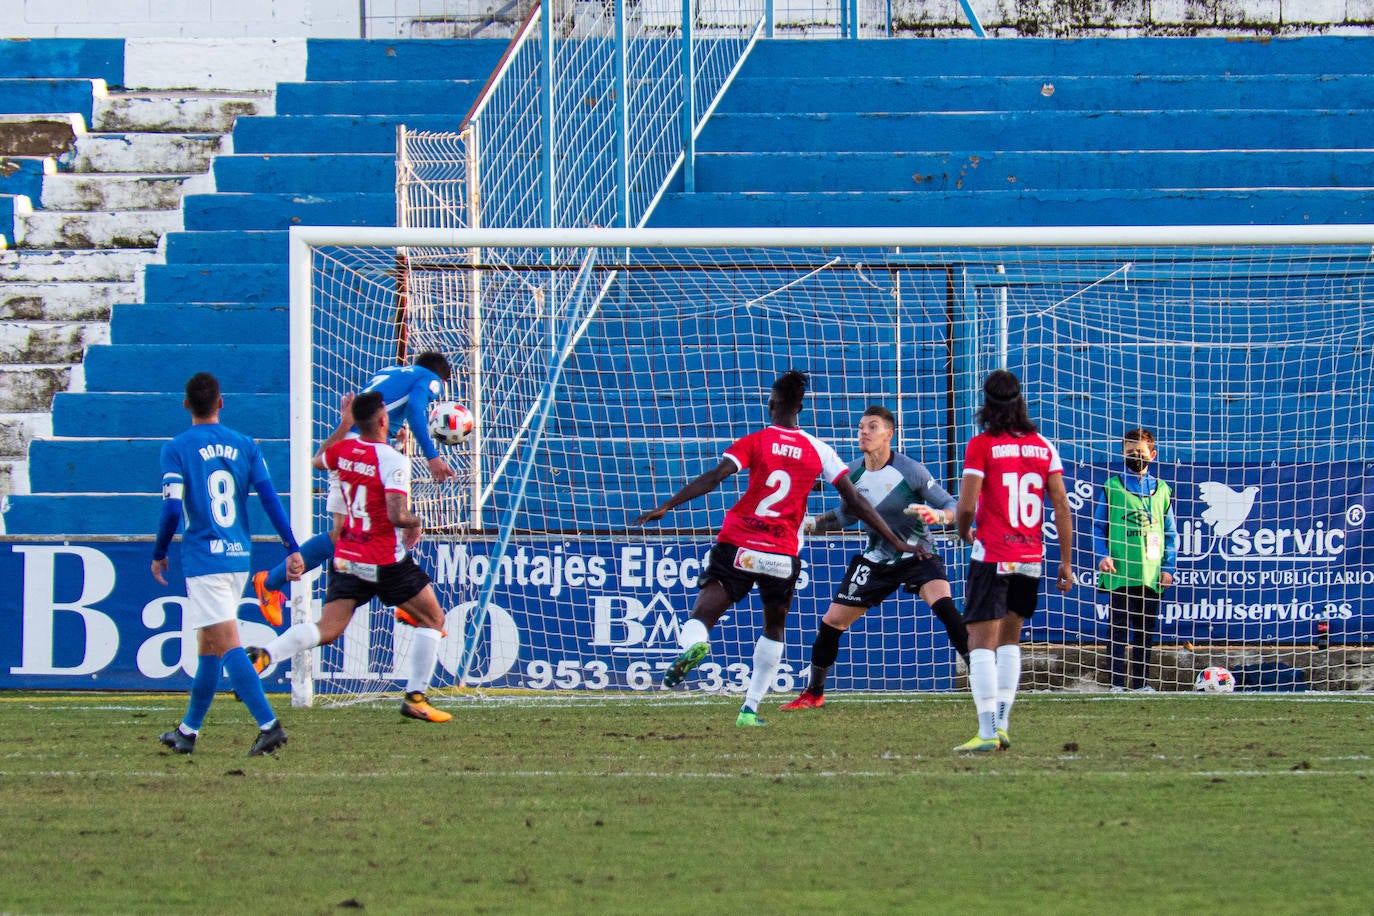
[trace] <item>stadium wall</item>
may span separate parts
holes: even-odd
[[[225,0],[0,0],[0,34],[10,38],[105,37],[174,39],[420,37],[492,37],[509,34],[530,3],[524,0],[501,12],[482,0],[451,0],[435,15],[422,0]],[[1085,0],[1081,2],[970,0],[970,5],[989,35],[1056,37],[1082,36],[1295,34],[1368,29],[1374,22],[1374,0]],[[971,34],[959,0],[890,0],[890,19],[894,33],[905,36]],[[833,4],[820,0],[777,0],[778,21],[785,28],[812,31],[808,22],[833,18]]]

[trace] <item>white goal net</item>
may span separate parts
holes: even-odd
[[[1218,663],[1237,672],[1243,689],[1352,689],[1367,686],[1363,651],[1374,633],[1363,599],[1374,591],[1363,535],[1374,480],[1371,226],[912,230],[410,230],[292,229],[293,511],[299,529],[324,530],[322,477],[310,477],[308,456],[336,419],[339,398],[383,367],[438,348],[456,368],[450,395],[473,408],[477,432],[447,456],[461,480],[437,488],[417,461],[415,502],[429,532],[418,553],[450,614],[436,684],[526,689],[657,690],[695,596],[695,580],[727,507],[743,491],[740,477],[644,530],[628,522],[719,461],[727,444],[764,424],[770,383],[792,366],[812,376],[801,424],[854,461],[858,418],[869,405],[887,406],[898,418],[896,448],[921,462],[955,495],[986,372],[1004,366],[1020,376],[1033,419],[1062,452],[1075,524],[1077,586],[1066,597],[1046,588],[1026,636],[1025,689],[1106,690],[1112,681],[1108,596],[1094,586],[1093,507],[1108,476],[1122,473],[1122,434],[1137,426],[1154,432],[1159,452],[1151,472],[1174,488],[1176,584],[1163,593],[1146,679],[1155,690],[1190,689],[1200,669]],[[846,634],[829,690],[956,690],[963,670],[930,608],[903,591],[872,610]],[[362,609],[345,637],[296,668],[314,699],[348,699],[396,689],[399,630],[387,608]],[[856,531],[808,538],[777,691],[800,688],[817,624],[863,534]],[[735,607],[714,631],[712,656],[685,689],[742,691],[761,622],[755,596]],[[961,607],[968,548],[947,536],[939,545]],[[837,505],[830,490],[812,494],[813,514]]]

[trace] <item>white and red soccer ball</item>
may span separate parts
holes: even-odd
[[[1232,673],[1224,667],[1218,666],[1209,666],[1199,673],[1195,682],[1195,691],[1209,693],[1230,693],[1236,690],[1236,680]]]
[[[438,443],[450,446],[458,445],[468,438],[473,429],[474,417],[467,407],[455,401],[440,401],[432,404],[429,413],[429,431],[432,439]]]

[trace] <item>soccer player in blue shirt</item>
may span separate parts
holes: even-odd
[[[285,565],[290,578],[297,578],[305,569],[285,511],[272,483],[256,441],[218,423],[223,400],[217,378],[201,371],[186,383],[184,405],[192,415],[192,426],[164,445],[161,452],[163,506],[150,569],[157,582],[167,585],[168,547],[184,517],[181,554],[187,594],[185,609],[187,627],[196,631],[199,657],[186,714],[178,727],[161,735],[159,741],[177,753],[190,754],[217,689],[222,669],[260,727],[259,733],[248,756],[272,753],[288,740],[265,695],[258,675],[241,645],[236,613],[250,573],[251,541],[247,516],[248,489],[256,489],[267,513],[289,554]]]
[[[406,425],[427,462],[431,476],[436,483],[443,483],[455,477],[456,473],[439,454],[428,429],[428,414],[432,402],[439,398],[451,376],[448,360],[439,352],[427,351],[417,356],[413,365],[388,367],[375,375],[364,388],[364,392],[377,391],[382,394],[391,430],[398,431]],[[285,596],[281,591],[288,578],[284,562],[271,569],[257,572],[252,580],[264,619],[273,626],[282,625]],[[336,517],[333,530],[310,537],[300,548],[306,570],[321,566],[332,559],[339,518],[346,512],[331,475],[327,509]],[[346,403],[342,415],[348,417],[349,411]]]

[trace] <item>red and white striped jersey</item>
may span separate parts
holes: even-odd
[[[1008,433],[993,435],[981,433],[972,438],[967,446],[963,474],[983,478],[974,520],[975,538],[972,559],[988,562],[1041,562],[1044,557],[1043,522],[1046,485],[1051,475],[1063,473],[1062,461],[1055,447],[1038,433],[1017,435]]]
[[[802,430],[773,425],[744,437],[726,449],[724,456],[750,475],[746,492],[727,512],[717,541],[767,552],[797,556],[801,543],[800,528],[806,513],[808,495],[816,478],[822,475],[831,485],[848,473],[848,468],[831,446]]]
[[[329,470],[337,471],[344,499],[347,522],[335,550],[336,557],[361,563],[384,565],[397,562],[405,556],[405,550],[399,533],[390,520],[386,503],[386,492],[410,493],[411,462],[388,444],[356,438],[346,438],[330,446],[324,453],[324,463]]]

